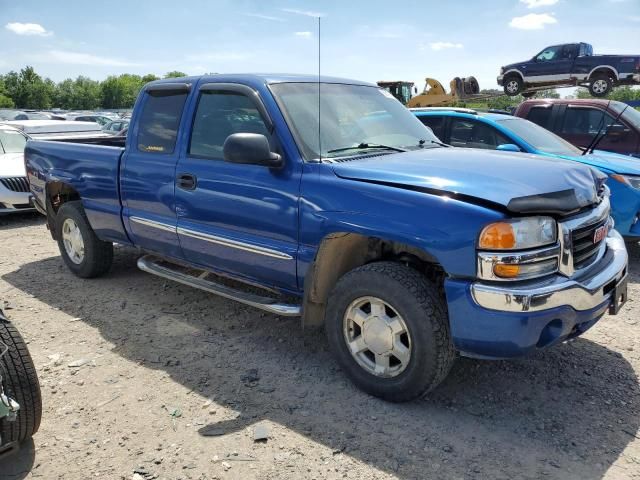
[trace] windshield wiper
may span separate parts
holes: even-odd
[[[452,146],[442,142],[433,140],[429,140],[429,143],[437,145],[448,148]],[[421,147],[427,142],[425,140],[421,140],[420,139],[419,144]]]
[[[356,150],[377,149],[387,150],[399,152],[405,152],[408,150],[400,148],[386,145],[371,143],[361,143],[355,146],[345,147],[334,149],[327,151],[327,154],[335,153],[352,150]]]

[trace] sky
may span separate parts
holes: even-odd
[[[595,53],[640,54],[640,0],[480,0],[457,2],[422,0],[400,2],[371,0],[193,0],[181,2],[162,0],[128,0],[121,2],[74,0],[0,0],[0,74],[31,65],[42,75],[57,81],[82,75],[99,80],[113,74],[128,73],[161,75],[174,69],[196,75],[209,72],[230,73],[257,72],[317,73],[317,17],[321,16],[321,74],[375,82],[379,80],[410,80],[422,89],[425,77],[437,78],[447,88],[453,77],[476,76],[482,88],[497,88],[496,77],[502,65],[528,59],[548,45],[582,41],[593,43]]]

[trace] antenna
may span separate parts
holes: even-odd
[[[318,23],[318,135],[319,157],[319,161],[322,162],[321,129],[321,70],[321,17],[319,16],[317,17]]]

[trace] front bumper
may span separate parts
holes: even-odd
[[[0,214],[34,211],[33,198],[31,193],[27,192],[16,192],[6,189],[0,183]]]
[[[503,86],[503,83],[504,75],[499,75],[497,78],[497,83],[499,86]]]
[[[448,279],[445,284],[449,306],[451,333],[457,348],[468,355],[491,358],[508,358],[526,354],[538,348],[546,347],[581,334],[593,325],[610,307],[616,287],[626,280],[627,270],[627,254],[623,238],[615,231],[611,231],[607,239],[607,249],[604,257],[586,272],[575,278],[569,278],[559,275],[544,280],[533,280],[514,285]]]

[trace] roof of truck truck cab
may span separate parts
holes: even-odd
[[[300,74],[226,74],[220,74],[169,78],[153,81],[147,85],[153,85],[163,83],[174,83],[182,81],[188,81],[188,83],[194,83],[201,79],[205,81],[218,82],[264,84],[287,83],[318,83],[318,75]],[[334,83],[370,86],[378,88],[378,86],[372,83],[339,77],[321,76],[320,83]]]

